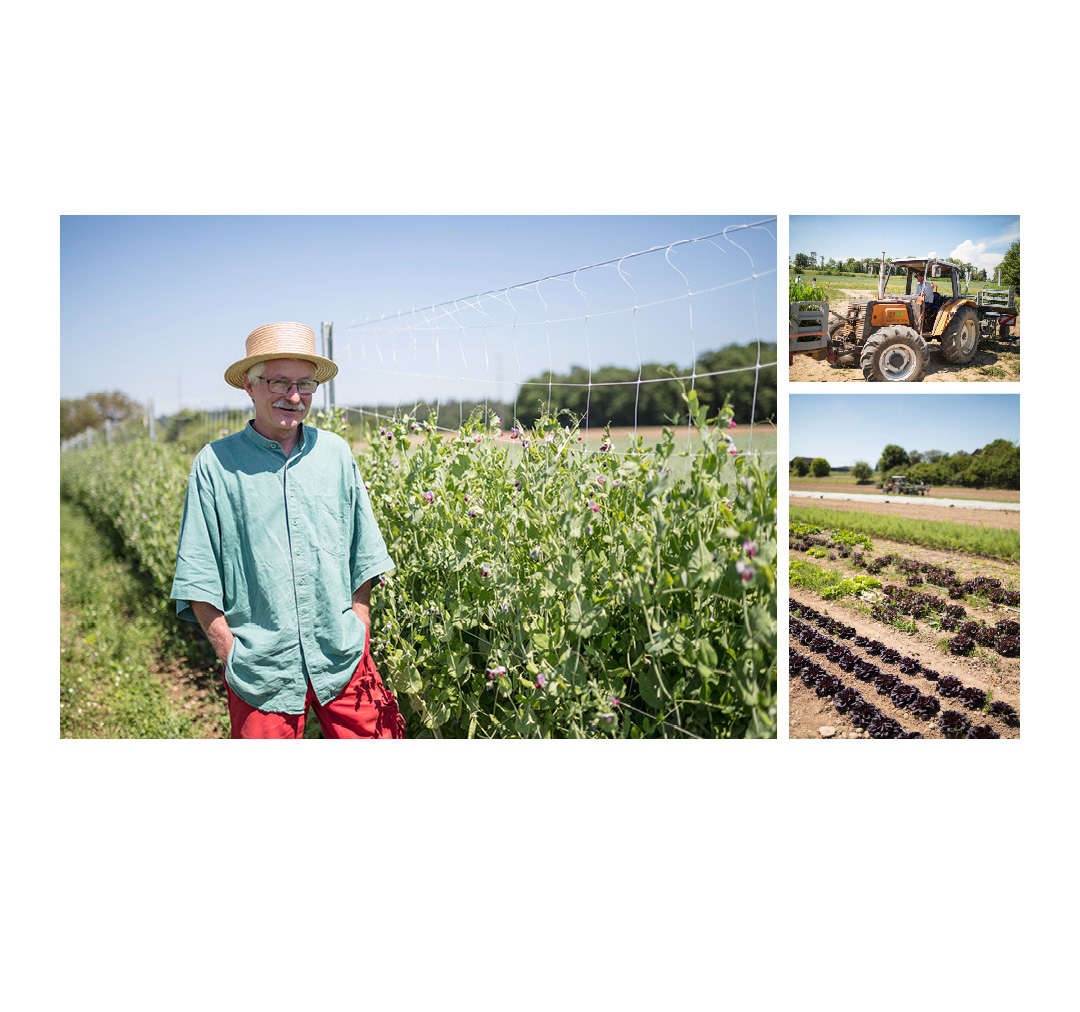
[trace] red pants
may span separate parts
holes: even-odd
[[[227,683],[232,738],[263,739],[298,739],[303,737],[307,708],[313,706],[325,738],[404,738],[405,723],[393,695],[384,685],[369,654],[366,650],[352,678],[339,695],[325,706],[320,704],[310,684],[305,702],[305,713],[297,714],[264,712],[254,708],[238,697]]]

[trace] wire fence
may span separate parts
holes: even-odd
[[[439,431],[455,434],[474,410],[529,426],[542,411],[565,411],[581,421],[586,452],[596,452],[605,425],[635,442],[638,435],[663,425],[685,430],[687,454],[693,456],[693,432],[682,393],[693,389],[714,410],[730,397],[741,432],[741,449],[775,464],[776,356],[776,256],[775,217],[728,226],[712,234],[674,242],[519,284],[339,327],[336,403],[360,439],[404,411],[427,421]],[[250,409],[188,410],[158,419],[149,403],[144,419],[87,430],[61,444],[62,450],[146,436],[197,448],[241,427],[254,416]]]
[[[363,430],[384,424],[401,411],[428,417],[436,429],[453,434],[474,409],[529,424],[543,407],[553,412],[563,408],[580,418],[588,446],[590,431],[611,424],[634,439],[642,428],[682,422],[691,447],[692,431],[680,390],[697,390],[702,401],[716,407],[730,394],[740,425],[749,425],[748,451],[775,459],[775,428],[754,447],[755,428],[776,415],[775,297],[776,243],[771,217],[504,288],[349,324],[340,329],[338,360],[352,385],[380,393],[374,397],[348,397],[347,416]]]

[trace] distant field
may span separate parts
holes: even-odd
[[[858,485],[853,476],[836,474],[819,479],[789,475],[789,489],[796,491],[846,492],[856,492],[860,494],[885,494],[873,486],[876,480],[868,485]],[[931,486],[928,495],[941,498],[962,499],[998,502],[1020,502],[1020,490],[978,489],[959,487],[945,487]],[[911,496],[912,501],[917,502],[921,497]]]
[[[811,272],[789,272],[789,278],[801,277],[804,282],[808,282],[817,276],[817,282],[825,290],[826,298],[831,302],[848,298],[843,290],[853,290],[877,293],[878,274],[835,275],[829,276],[815,274]],[[906,277],[891,276],[885,291],[894,294],[903,294],[906,286]],[[949,278],[931,278],[932,283],[937,285],[939,291],[951,294],[951,282]],[[993,282],[972,281],[968,286],[969,293],[975,293],[987,287],[994,288]],[[960,287],[964,291],[964,283],[961,278]]]

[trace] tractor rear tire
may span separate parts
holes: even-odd
[[[877,330],[864,344],[860,356],[860,364],[866,381],[905,382],[917,382],[923,379],[928,365],[929,353],[926,342],[913,328],[903,325],[894,325]]]
[[[971,361],[977,351],[979,340],[979,329],[976,311],[970,305],[960,309],[945,329],[940,340],[942,354],[951,364],[965,364]]]

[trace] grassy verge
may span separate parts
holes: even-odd
[[[985,528],[951,522],[918,520],[888,515],[840,511],[791,505],[790,520],[816,524],[828,527],[838,527],[893,541],[1014,561],[1020,561],[1020,531]]]
[[[136,604],[146,597],[146,587],[124,562],[117,559],[106,537],[92,525],[79,507],[61,500],[61,608],[60,735],[67,738],[181,738],[229,736],[225,704],[213,708],[219,716],[205,716],[187,700],[177,699],[165,677],[151,673],[157,668],[163,645],[173,636],[160,614],[140,609]]]

